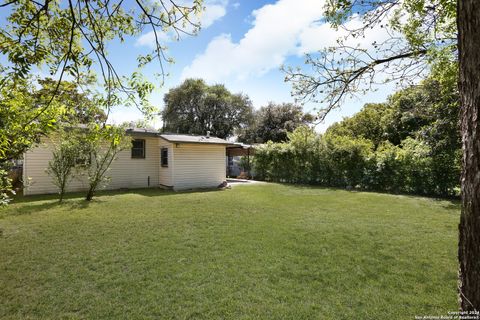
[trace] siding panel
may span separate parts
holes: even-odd
[[[160,163],[160,159],[158,160],[159,174],[159,181],[160,185],[171,187],[173,186],[173,167],[174,169],[173,153],[172,149],[173,147],[172,143],[171,143],[167,141],[162,138],[159,138],[159,153],[161,149],[161,148],[165,147],[168,148],[168,167],[162,167]]]
[[[176,190],[195,188],[216,187],[226,179],[226,151],[224,145],[195,144],[184,143],[174,144],[158,137],[136,135],[135,138],[145,139],[146,145],[146,159],[131,159],[131,149],[123,150],[117,157],[107,174],[111,179],[106,189],[157,187],[158,185],[171,186]],[[51,177],[45,172],[52,157],[52,149],[50,140],[44,140],[44,143],[24,154],[24,180],[30,178],[30,184],[24,191],[25,195],[56,193],[58,189],[53,185]],[[87,177],[78,175],[69,184],[67,191],[83,191],[88,189]],[[169,167],[160,167],[160,147],[168,147]]]
[[[127,149],[119,153],[116,160],[114,160],[107,174],[112,179],[105,189],[132,188],[143,188],[149,186],[148,181],[150,176],[150,187],[156,187],[159,183],[159,177],[158,170],[160,158],[159,143],[159,139],[155,137],[134,137],[145,139],[146,145],[146,155],[145,159],[131,159],[131,150]],[[24,179],[30,180],[29,185],[24,191],[25,195],[56,193],[58,190],[52,182],[51,178],[46,172],[49,162],[52,158],[52,148],[48,139],[43,143],[24,154]],[[86,177],[77,175],[70,183],[67,189],[69,192],[78,191],[83,191],[89,188]]]
[[[226,179],[226,164],[225,160],[226,154],[226,150],[224,145],[192,144],[181,144],[173,147],[174,163],[174,169],[173,173],[174,179],[174,189],[177,190],[195,188],[216,187]]]

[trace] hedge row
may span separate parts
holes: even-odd
[[[314,184],[337,187],[358,188],[394,192],[444,196],[450,196],[458,194],[459,186],[459,154],[435,154],[431,148],[424,142],[411,138],[407,138],[398,146],[385,142],[375,149],[371,141],[344,136],[326,135],[318,135],[308,127],[301,127],[289,135],[289,142],[283,143],[275,143],[269,142],[258,147],[254,159],[254,169],[257,179],[269,181],[293,183]]]

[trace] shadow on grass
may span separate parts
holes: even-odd
[[[455,196],[447,197],[443,198],[435,195],[420,195],[408,193],[389,192],[380,190],[354,189],[349,189],[338,187],[334,187],[318,185],[297,184],[279,183],[280,184],[288,185],[290,187],[298,189],[313,189],[329,191],[340,191],[359,194],[364,193],[373,193],[385,195],[400,196],[405,197],[411,199],[415,199],[422,198],[431,200],[437,202],[444,208],[448,210],[461,210],[461,202],[460,197]]]
[[[97,202],[101,197],[110,196],[131,194],[135,194],[150,197],[184,194],[195,193],[200,193],[222,191],[219,189],[214,188],[200,189],[192,189],[180,191],[176,191],[157,188],[150,188],[124,189],[109,190],[103,190],[96,192],[94,199],[90,202]],[[46,201],[50,200],[58,202],[58,194],[33,195],[27,196],[19,194],[13,199],[12,204],[25,203],[31,203],[41,201]],[[83,192],[71,192],[64,195],[64,200],[77,199],[84,199],[86,194]]]
[[[92,203],[85,200],[79,197],[76,198],[72,197],[66,197],[63,202],[60,203],[58,200],[58,196],[52,195],[42,196],[42,199],[37,199],[33,201],[28,201],[30,197],[23,197],[27,199],[16,199],[16,201],[12,202],[13,207],[8,210],[1,212],[0,210],[0,217],[11,216],[15,216],[35,214],[54,209],[59,209],[61,208],[66,210],[83,209],[88,208]],[[94,202],[105,202],[99,199],[95,199]],[[19,206],[14,206],[17,204],[22,204]]]
[[[120,195],[139,195],[145,197],[156,197],[177,195],[197,193],[217,192],[222,190],[214,188],[202,189],[195,189],[180,191],[175,191],[158,188],[146,188],[142,189],[130,189],[106,190],[97,192],[93,200],[89,201],[85,200],[85,192],[75,192],[65,194],[63,203],[58,201],[58,194],[36,195],[28,196],[18,195],[11,204],[16,207],[12,210],[0,212],[0,217],[5,216],[13,216],[33,214],[38,213],[56,208],[70,210],[79,210],[88,208],[94,204],[108,202],[108,197]],[[18,203],[21,206],[16,206]]]

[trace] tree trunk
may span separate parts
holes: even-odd
[[[96,187],[91,185],[88,191],[85,199],[88,201],[91,201],[93,198],[95,190]]]
[[[457,0],[457,12],[459,60],[460,71],[459,76],[459,83],[461,111],[461,130],[463,151],[461,184],[462,200],[462,209],[459,228],[459,249],[458,253],[459,263],[459,290],[460,308],[465,311],[480,310],[480,123],[480,0]]]
[[[68,178],[63,177],[60,188],[59,202],[61,202],[59,203],[63,202],[64,194],[65,194],[66,184],[66,179]]]

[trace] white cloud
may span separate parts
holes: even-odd
[[[202,29],[207,28],[220,19],[226,14],[226,8],[229,2],[225,0],[207,0],[205,3],[205,9],[198,17],[192,18],[192,21],[196,23],[200,23]],[[154,48],[156,44],[155,39],[155,35],[153,31],[149,31],[138,38],[136,42],[136,46],[147,46],[151,48]],[[175,35],[166,33],[161,31],[157,31],[157,36],[160,43],[164,43],[169,42],[175,39]],[[184,4],[188,6],[188,3]]]
[[[155,35],[154,30],[149,32],[142,35],[137,39],[136,44],[138,46],[147,46],[153,48],[156,46]],[[157,36],[160,43],[163,43],[168,42],[171,40],[169,36],[164,32],[160,31],[157,31]]]
[[[349,33],[347,30],[355,30],[360,28],[364,25],[359,17],[355,16],[345,24],[344,27],[337,30],[331,28],[330,25],[323,23],[314,23],[303,30],[299,37],[298,54],[310,53],[329,47],[335,46],[337,42],[337,39],[346,39],[343,44],[353,47],[359,46],[366,49],[372,48],[372,42],[381,43],[390,38],[391,36],[386,28],[382,28],[378,25],[374,26],[373,29],[369,29],[362,37],[352,38],[354,37],[348,37]]]
[[[222,35],[213,39],[209,44],[204,53],[196,57],[192,64],[184,69],[182,77],[200,77],[213,81],[218,81],[232,75],[241,78],[247,77],[251,75],[260,75],[283,63],[287,55],[291,54],[295,48],[300,33],[322,15],[324,1],[314,0],[280,0],[274,4],[266,5],[252,13],[254,18],[253,26],[238,43],[233,43],[229,35]]]
[[[217,81],[224,81],[230,78],[245,79],[251,76],[259,76],[282,65],[289,56],[313,52],[334,45],[337,39],[347,34],[346,30],[334,30],[327,24],[321,22],[324,10],[325,0],[280,0],[273,4],[266,5],[252,13],[254,20],[251,27],[239,42],[233,42],[230,35],[223,34],[212,39],[203,53],[197,56],[189,66],[185,67],[182,73],[182,78],[195,77],[200,77],[212,82]],[[386,39],[388,36],[384,30],[372,30],[365,38],[348,40],[348,45],[353,45],[352,41],[360,44],[364,47],[369,45],[376,40]],[[358,27],[362,22],[358,19],[353,19],[347,24],[348,28]]]
[[[201,26],[203,29],[207,28],[213,24],[215,22],[221,18],[226,15],[226,10],[227,2],[212,3],[211,1],[206,3],[205,7],[205,11],[202,12],[200,16],[200,20]]]
[[[341,31],[336,32],[332,32],[330,25],[323,23],[315,23],[305,28],[300,34],[299,39],[298,54],[310,53],[321,49],[327,47],[335,45],[336,41],[340,36],[344,36],[344,33]]]

